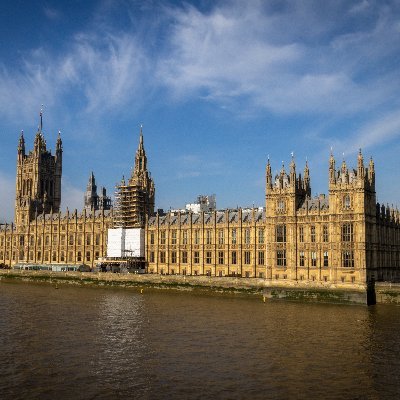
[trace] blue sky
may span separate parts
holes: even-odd
[[[32,148],[40,107],[44,103],[44,130],[48,145],[54,150],[57,132],[61,129],[64,146],[62,208],[82,208],[84,192],[90,172],[94,171],[98,185],[103,185],[112,193],[117,181],[130,174],[138,141],[139,128],[142,123],[149,167],[156,184],[156,207],[165,209],[181,207],[199,194],[216,194],[218,208],[263,205],[265,165],[269,154],[274,172],[279,169],[283,160],[287,166],[293,150],[299,172],[304,168],[305,158],[310,162],[312,193],[327,193],[328,159],[331,145],[338,162],[344,157],[349,165],[355,166],[357,148],[362,148],[365,157],[374,156],[377,173],[377,194],[380,201],[397,204],[400,194],[398,180],[400,141],[400,1],[294,1],[117,1],[18,1],[2,3],[0,54],[0,219],[12,220],[14,209],[16,149],[19,133],[24,130],[28,150]]]

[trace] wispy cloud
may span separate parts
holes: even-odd
[[[0,65],[0,113],[9,113],[11,108],[31,114],[37,110],[38,99],[51,105],[62,96],[74,93],[81,111],[98,116],[109,110],[120,110],[125,107],[137,107],[157,95],[159,89],[165,86],[173,97],[180,99],[199,98],[246,113],[251,107],[282,114],[321,113],[345,114],[370,110],[396,98],[400,87],[399,72],[384,63],[400,51],[400,26],[388,7],[380,6],[375,2],[362,2],[350,5],[333,2],[290,2],[280,10],[259,0],[246,3],[238,1],[219,2],[208,12],[203,12],[191,5],[180,7],[166,6],[160,9],[157,18],[163,21],[165,39],[159,43],[155,52],[149,35],[129,27],[123,32],[105,25],[77,33],[70,41],[68,48],[58,55],[41,47],[25,57],[17,70],[11,70],[4,65]],[[370,14],[369,22],[359,27],[357,17],[362,11]],[[50,18],[57,16],[57,11],[45,7],[46,14]],[[332,17],[341,16],[340,23],[333,24]]]
[[[256,1],[251,3],[227,2],[208,13],[203,13],[191,6],[176,10],[173,16],[173,26],[168,57],[159,61],[158,77],[179,97],[196,95],[223,104],[233,98],[245,99],[247,107],[258,107],[278,113],[331,113],[340,114],[371,109],[397,96],[399,83],[383,79],[388,72],[368,74],[371,69],[370,63],[374,64],[386,54],[392,56],[399,52],[399,44],[389,38],[399,37],[399,26],[396,19],[383,7],[378,10],[378,16],[373,23],[353,30],[351,17],[343,16],[345,26],[336,26],[336,31],[329,20],[331,16],[324,13],[323,7],[314,2],[306,3],[293,2],[283,11],[265,10],[265,3]],[[334,15],[340,10],[346,14],[346,7],[334,7],[332,2],[327,6]],[[304,34],[305,25],[313,31],[313,40]]]
[[[52,8],[47,6],[43,8],[43,11],[46,17],[51,20],[56,20],[60,18],[61,14],[59,11],[54,8]]]
[[[341,148],[354,152],[359,148],[366,149],[383,145],[395,138],[400,138],[400,110],[396,110],[396,111],[385,115],[382,117],[369,122],[358,129],[353,137],[341,144]]]

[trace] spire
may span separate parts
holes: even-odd
[[[284,161],[282,161],[282,165],[281,172],[280,170],[281,175],[284,175],[286,173],[284,163]]]
[[[40,116],[40,120],[39,131],[42,132],[43,128],[43,104],[41,105]]]
[[[140,128],[139,143],[135,158],[135,164],[133,172],[137,177],[146,171],[147,171],[147,159],[144,148],[143,137],[143,131],[142,130],[143,126],[141,124]]]
[[[296,167],[294,159],[294,153],[292,150],[291,154],[290,171],[290,183],[294,188],[296,185]]]
[[[18,152],[20,154],[25,155],[25,142],[23,132],[23,130],[21,130],[20,139],[19,137]]]
[[[365,170],[364,165],[362,152],[360,147],[358,155],[357,164],[358,178],[360,179],[364,179],[365,175]]]
[[[344,175],[346,173],[347,169],[346,161],[345,160],[345,155],[343,151],[342,155],[343,153],[343,159],[341,167],[341,171]]]
[[[308,160],[306,157],[306,161],[304,171],[304,189],[307,190],[310,186],[310,173],[308,164]]]
[[[295,167],[296,169],[294,158],[294,153],[292,150],[291,155],[290,170],[291,174],[292,173],[294,172],[295,174]]]
[[[272,187],[272,175],[270,161],[269,156],[268,154],[268,159],[266,167],[266,181],[267,187]]]
[[[62,153],[62,145],[61,132],[59,129],[58,134],[56,145],[56,153],[59,154],[57,153]]]
[[[332,146],[330,150],[329,169],[329,182],[332,184],[336,183],[335,182],[336,167],[335,166],[335,159],[333,155],[333,150]]]
[[[369,163],[368,174],[368,179],[371,186],[374,187],[375,183],[375,173],[374,162],[371,156]]]

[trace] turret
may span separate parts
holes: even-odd
[[[19,139],[18,150],[18,157],[22,159],[25,155],[25,141],[23,133],[23,129],[21,132],[21,134]]]
[[[89,211],[93,210],[97,210],[98,206],[98,202],[97,187],[95,182],[95,178],[93,172],[91,172],[87,186],[86,191],[84,198],[84,206],[85,210]]]
[[[296,167],[294,159],[294,155],[292,151],[291,155],[290,170],[290,181],[291,185],[296,185]]]
[[[143,139],[142,127],[141,125],[140,132],[139,145],[137,150],[136,153],[135,160],[134,173],[138,175],[140,175],[146,171],[147,171],[147,159],[144,148]]]
[[[139,138],[139,145],[136,151],[135,158],[135,162],[130,179],[126,183],[124,178],[116,188],[115,205],[115,222],[116,226],[127,227],[143,227],[147,217],[154,213],[154,208],[155,190],[154,183],[147,168],[147,159],[144,147],[143,135],[141,126]]]
[[[269,157],[268,155],[268,159],[266,167],[266,190],[273,188],[272,187],[272,175],[270,161]]]
[[[335,184],[336,182],[336,175],[335,160],[332,151],[332,147],[331,150],[329,162],[329,184]]]
[[[16,192],[15,218],[17,225],[24,224],[36,217],[36,213],[41,214],[46,214],[51,212],[58,213],[61,202],[62,149],[62,142],[59,134],[56,147],[56,154],[53,156],[46,148],[46,142],[43,133],[43,113],[41,109],[40,114],[40,119],[34,142],[33,151],[26,155],[25,142],[23,132],[21,134],[18,145],[18,160],[17,169]]]
[[[375,173],[374,162],[371,156],[369,163],[368,172],[368,179],[372,190],[375,190]]]
[[[303,190],[305,191],[307,196],[310,197],[311,195],[311,190],[310,177],[310,173],[308,164],[308,160],[306,158],[306,162],[304,170],[303,186]]]
[[[357,176],[360,181],[364,181],[365,177],[365,170],[361,148],[359,150],[357,162]]]

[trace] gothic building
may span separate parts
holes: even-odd
[[[16,202],[15,205],[15,223],[19,227],[29,223],[38,214],[58,213],[61,201],[62,148],[62,142],[59,131],[54,157],[46,147],[46,142],[42,130],[43,126],[42,111],[40,114],[40,124],[35,137],[33,150],[26,154],[23,130],[21,133],[17,150]]]
[[[140,133],[139,147],[136,152],[134,168],[128,182],[126,184],[124,176],[119,185],[117,185],[115,196],[115,206],[114,221],[116,227],[132,228],[139,227],[144,227],[146,222],[146,218],[154,213],[155,195],[155,188],[154,183],[147,168],[147,157],[144,149],[142,128],[141,126]]]
[[[363,285],[372,280],[400,280],[400,216],[398,210],[376,202],[375,183],[375,167],[372,158],[366,165],[360,149],[354,169],[349,168],[344,160],[337,169],[334,155],[329,156],[328,173],[329,194],[312,197],[310,173],[307,161],[302,174],[298,173],[293,155],[287,172],[283,164],[279,173],[273,178],[269,159],[266,168],[265,206],[261,208],[207,211],[194,209],[154,214],[155,186],[148,170],[142,130],[131,176],[116,186],[114,208],[104,189],[98,196],[95,176],[91,174],[85,195],[83,211],[61,213],[62,140],[59,133],[54,156],[47,148],[40,114],[40,124],[34,140],[33,150],[26,154],[23,132],[19,140],[17,156],[15,223],[0,226],[0,263],[8,265],[47,264],[85,264],[92,268],[106,255],[108,229],[116,227],[145,229],[147,273],[228,276],[268,279],[272,282],[286,282],[290,285],[300,281],[325,285]]]
[[[99,196],[97,193],[97,187],[94,174],[92,172],[89,179],[84,197],[84,207],[87,212],[99,210],[110,210],[111,206],[111,199],[106,193],[106,188],[104,187],[101,188],[101,193]]]

